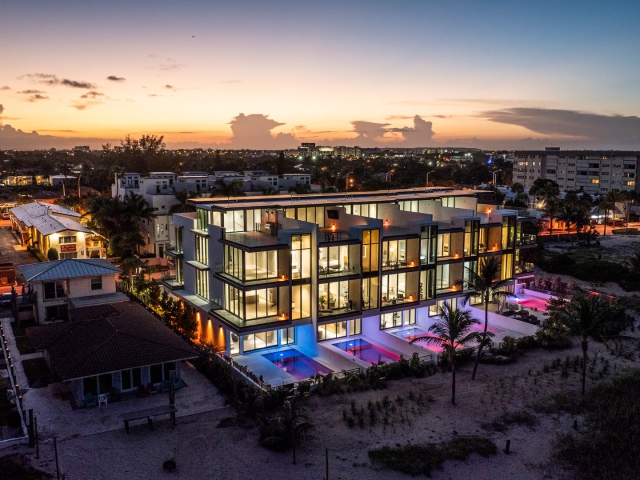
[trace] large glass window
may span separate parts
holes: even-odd
[[[361,333],[361,319],[355,319],[351,320],[318,325],[317,334],[318,341],[327,340],[346,337],[347,335],[357,335]]]
[[[196,261],[197,261],[203,264],[208,265],[208,237],[201,235],[195,235],[195,241]]]
[[[323,247],[319,248],[319,275],[324,276],[341,274],[345,275],[358,273],[356,270],[357,258],[351,258],[350,254],[350,250],[357,246],[342,245],[342,246]]]
[[[442,233],[438,235],[437,251],[438,251],[437,257],[447,257],[451,256],[451,233]]]
[[[319,294],[320,314],[327,313],[340,313],[335,310],[351,311],[357,307],[350,295],[349,281],[341,281],[339,282],[335,282],[320,284],[319,287]]]
[[[291,259],[292,277],[293,279],[304,278],[310,278],[311,274],[311,239],[310,235],[292,235],[292,246]]]
[[[420,300],[424,300],[431,299],[435,297],[435,285],[436,269],[429,269],[427,270],[422,270],[420,273],[420,281],[419,290]]]
[[[224,245],[225,264],[225,273],[241,280],[243,279],[244,269],[244,261],[243,263],[244,256],[244,252],[239,249],[233,247],[228,245]]]
[[[272,331],[262,332],[253,334],[245,335],[243,338],[243,347],[245,352],[275,346],[278,344],[277,330]]]
[[[404,301],[406,292],[406,285],[407,273],[400,273],[398,274],[384,275],[382,278],[382,286],[381,291],[383,304],[388,302],[393,303],[397,300]]]
[[[278,276],[278,258],[276,250],[269,250],[271,251],[253,252],[245,252],[244,273],[244,277],[246,281],[259,280],[279,277]]]
[[[478,220],[471,221],[465,221],[464,248],[464,256],[474,256],[478,254],[479,236],[480,228],[480,224]]]
[[[182,227],[176,227],[175,230],[175,251],[178,252],[183,252],[183,237],[182,233],[183,233]]]
[[[363,288],[362,296],[363,306],[363,310],[375,309],[378,308],[379,288],[379,280],[377,276],[372,277],[365,277],[363,280]]]
[[[382,244],[383,249],[382,256],[382,262],[383,268],[396,268],[400,266],[406,266],[406,240],[394,240],[392,241],[384,241]]]
[[[437,226],[429,226],[424,228],[421,234],[420,247],[420,262],[422,265],[429,264],[434,264],[436,260],[437,248]]]
[[[295,343],[295,327],[291,327],[283,329],[280,330],[281,340],[281,345],[287,345]]]
[[[249,320],[251,319],[262,318],[270,316],[276,316],[278,313],[277,309],[278,301],[277,302],[278,289],[274,287],[274,288],[261,289],[244,292],[245,300],[245,319]]]
[[[502,232],[502,249],[510,249],[514,248],[515,244],[515,230],[516,218],[511,216],[507,217],[503,217]]]
[[[236,232],[240,232],[245,231],[245,221],[244,210],[238,210],[234,211],[228,211],[224,213],[224,227],[227,233]]]
[[[235,315],[239,317],[244,318],[243,308],[244,300],[244,292],[229,285],[225,283],[225,304],[226,310]]]
[[[292,287],[291,297],[292,319],[307,318],[311,316],[311,285],[307,283],[308,284],[294,285]]]
[[[210,212],[208,210],[199,208],[197,210],[197,228],[200,230],[207,230],[207,226],[209,222],[209,216]]]
[[[450,264],[439,264],[436,268],[436,289],[443,289],[451,287],[450,278]]]
[[[371,272],[378,271],[379,267],[378,265],[379,251],[379,230],[376,229],[372,230],[363,230],[362,251],[362,267],[364,272]]]
[[[402,312],[394,312],[392,313],[380,314],[380,330],[392,328],[402,326]]]
[[[196,269],[196,295],[197,295],[205,299],[209,299],[209,280],[208,276],[209,272],[206,270],[202,270]]]

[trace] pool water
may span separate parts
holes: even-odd
[[[362,339],[355,339],[347,341],[333,344],[336,347],[355,357],[372,364],[378,364],[380,361],[390,363],[398,361],[401,357],[383,348]]]
[[[288,373],[298,380],[303,380],[314,376],[317,374],[325,375],[332,372],[332,370],[317,362],[305,355],[294,349],[288,349],[282,351],[265,354],[263,356],[282,370]]]

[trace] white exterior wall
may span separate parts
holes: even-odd
[[[82,259],[83,258],[87,258],[86,252],[86,248],[85,233],[68,230],[60,233],[56,233],[49,235],[49,247],[57,250],[60,255],[59,259],[63,259],[62,254],[65,253],[70,253],[68,252],[63,252],[60,245],[59,241],[60,237],[71,236],[76,236],[76,240],[75,245],[77,256],[76,258]],[[72,244],[63,244],[66,245],[74,245]],[[48,252],[44,252],[45,255]]]
[[[107,294],[116,293],[116,286],[115,275],[102,275],[102,289],[98,290],[91,290],[91,277],[74,278],[69,280],[69,297],[72,298]]]

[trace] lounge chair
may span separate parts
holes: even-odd
[[[162,393],[169,392],[170,386],[170,382],[167,380],[163,380],[160,385],[159,387],[159,391]]]
[[[90,392],[89,392],[85,394],[85,405],[87,408],[90,407],[95,407],[96,405],[96,400],[92,393]]]
[[[155,394],[159,391],[158,390],[153,383],[148,383],[146,387],[146,389],[150,396],[151,395]]]

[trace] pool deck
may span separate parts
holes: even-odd
[[[369,363],[353,356],[332,344],[346,341],[351,341],[361,339],[399,356],[403,356],[406,360],[410,359],[413,353],[417,353],[420,358],[426,355],[432,356],[434,352],[430,351],[418,346],[410,345],[403,340],[396,337],[391,337],[388,342],[383,343],[363,335],[352,336],[323,342],[318,344],[333,355],[337,354],[353,364],[351,368],[359,368],[364,371],[371,366]]]
[[[286,372],[264,357],[263,354],[278,352],[291,349],[294,349],[335,372],[355,368],[349,362],[326,358],[319,355],[314,355],[295,344],[272,348],[262,349],[241,355],[234,356],[233,359],[240,364],[250,369],[255,375],[263,377],[263,381],[273,387],[293,384],[299,382],[300,380]]]

